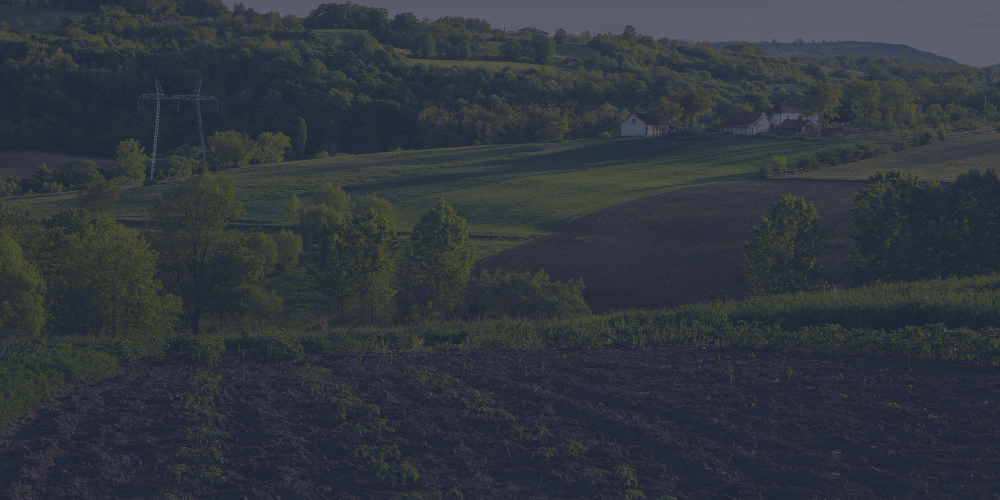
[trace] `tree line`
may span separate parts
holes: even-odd
[[[972,170],[960,175],[948,186],[897,170],[881,171],[870,177],[870,184],[855,194],[852,212],[855,231],[851,238],[856,242],[849,263],[859,284],[887,283],[995,274],[1000,272],[1000,181],[994,170]],[[789,194],[783,196],[769,207],[768,214],[753,228],[751,240],[745,243],[745,263],[746,275],[754,293],[777,293],[818,290],[826,286],[820,258],[825,247],[823,227],[814,206],[803,199]]]
[[[629,26],[621,34],[557,33],[557,37],[504,37],[483,20],[456,18],[420,20],[405,12],[389,19],[384,10],[350,4],[322,4],[305,19],[235,5],[230,11],[215,0],[128,0],[96,2],[69,0],[51,5],[92,11],[81,20],[64,19],[60,27],[48,33],[33,33],[0,24],[0,58],[9,85],[0,86],[0,95],[9,106],[0,120],[0,148],[57,151],[108,157],[122,141],[136,138],[147,151],[152,150],[153,103],[143,102],[136,108],[135,97],[152,91],[152,77],[159,75],[167,93],[186,93],[200,77],[203,92],[220,98],[219,110],[203,108],[208,133],[234,131],[256,139],[263,133],[281,133],[293,142],[284,159],[312,158],[318,155],[466,145],[552,141],[616,135],[628,111],[646,111],[667,119],[712,126],[736,111],[769,111],[776,102],[809,100],[815,86],[825,85],[843,93],[826,104],[824,117],[872,127],[969,127],[998,119],[992,97],[996,90],[981,71],[969,67],[873,57],[769,58],[747,46],[718,49],[641,35]],[[558,43],[585,43],[593,52],[572,69],[544,66],[526,70],[415,65],[397,49],[408,49],[417,57],[547,62]],[[189,158],[191,145],[199,144],[194,108],[188,103],[162,109],[160,147],[164,158]],[[173,8],[185,18],[182,25],[158,26],[156,17]],[[327,28],[362,28],[365,32],[323,32]]]
[[[0,327],[34,336],[38,334],[136,336],[184,330],[197,334],[204,331],[206,322],[214,328],[279,323],[284,300],[306,288],[320,290],[313,308],[326,325],[387,325],[461,318],[512,316],[563,317],[590,313],[582,297],[583,282],[554,283],[542,272],[533,274],[500,272],[473,277],[467,223],[441,198],[415,225],[406,243],[398,239],[392,204],[373,195],[353,201],[341,188],[326,183],[314,191],[309,206],[292,197],[287,207],[288,225],[273,235],[232,227],[244,213],[230,177],[201,173],[171,185],[149,208],[150,223],[137,232],[101,213],[80,209],[68,209],[40,222],[0,202]],[[288,275],[295,269],[311,283],[288,283]]]

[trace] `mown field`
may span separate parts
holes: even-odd
[[[473,235],[508,238],[527,238],[549,233],[586,214],[632,200],[683,187],[754,178],[759,163],[774,154],[798,158],[828,145],[825,141],[725,138],[702,140],[668,136],[652,138],[629,138],[572,141],[545,145],[478,146],[437,150],[404,151],[364,155],[338,155],[330,158],[248,167],[227,172],[235,181],[238,194],[248,213],[241,223],[264,226],[282,223],[284,205],[293,193],[306,203],[315,187],[326,180],[342,186],[350,195],[376,194],[394,203],[400,229],[407,232],[438,197],[444,197],[469,223]],[[170,184],[164,182],[156,186],[125,189],[113,216],[123,220],[145,220],[148,204]],[[75,193],[7,198],[6,204],[29,207],[36,216],[47,216],[76,204]]]
[[[1000,134],[990,133],[979,135],[953,138],[875,158],[798,174],[793,177],[799,178],[845,180],[865,180],[879,169],[885,171],[896,169],[912,173],[921,177],[943,181],[951,181],[957,176],[972,169],[983,171],[1000,167]]]

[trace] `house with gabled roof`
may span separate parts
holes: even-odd
[[[734,112],[723,122],[719,126],[720,132],[729,134],[740,135],[753,135],[770,131],[771,120],[765,112]]]
[[[162,18],[160,25],[162,26],[177,25],[183,23],[183,19],[175,13],[171,13]]]
[[[811,121],[815,125],[818,119],[816,116],[804,116],[799,102],[782,102],[774,107],[770,116],[772,126],[778,128],[784,121],[789,119],[798,120],[803,119]]]
[[[654,118],[644,113],[633,112],[621,123],[621,136],[649,136],[666,134],[682,128],[684,126],[675,120],[665,126],[659,126]]]

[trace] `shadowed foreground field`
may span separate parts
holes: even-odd
[[[786,192],[805,197],[806,201],[815,204],[826,232],[828,247],[822,260],[830,282],[846,288],[854,283],[845,264],[852,247],[853,222],[850,212],[854,193],[868,182],[796,180],[757,180],[693,187],[648,197],[581,217],[561,230],[492,256],[478,263],[477,269],[500,269],[516,271],[535,271],[543,269],[556,280],[583,278],[585,299],[595,312],[634,308],[657,308],[724,298],[740,299],[750,290],[743,273],[743,242],[750,239],[752,228],[767,211],[768,206]]]
[[[0,497],[23,499],[137,499],[188,498],[249,499],[308,498],[376,499],[427,498],[434,492],[460,491],[465,499],[518,498],[822,498],[993,498],[1000,490],[1000,435],[995,428],[1000,414],[1000,375],[997,371],[915,360],[835,358],[695,346],[666,346],[639,350],[571,348],[536,351],[459,351],[308,355],[303,362],[260,362],[253,351],[245,351],[245,364],[232,350],[212,372],[221,376],[213,408],[219,415],[222,484],[176,480],[167,470],[187,441],[177,431],[185,427],[183,394],[199,366],[151,360],[124,365],[121,373],[101,382],[70,385],[6,436],[0,456]],[[322,378],[337,398],[325,402],[301,383],[306,362],[330,370]],[[406,462],[418,478],[393,485],[378,459],[391,468]],[[352,397],[360,407],[378,406],[377,413],[338,408]],[[378,458],[366,450],[399,450]]]

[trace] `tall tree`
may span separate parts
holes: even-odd
[[[817,131],[817,136],[821,136],[821,130],[823,125],[829,123],[830,119],[840,116],[833,111],[841,104],[839,99],[842,95],[842,90],[837,86],[828,82],[820,82],[810,86],[802,103],[802,111],[807,116],[818,116]]]
[[[709,91],[701,87],[694,86],[690,86],[675,97],[675,100],[681,107],[683,111],[683,119],[693,127],[696,121],[714,107],[716,103],[712,99]]]
[[[435,206],[421,217],[420,221],[414,226],[410,239],[410,247],[407,257],[407,270],[403,285],[409,289],[411,305],[415,306],[420,316],[429,319],[436,319],[454,309],[462,299],[474,261],[469,245],[468,224],[443,198],[439,198]]]
[[[754,293],[779,293],[816,290],[822,288],[825,284],[819,259],[825,245],[823,241],[824,232],[816,208],[801,197],[786,194],[770,205],[768,213],[753,229],[751,240],[745,243],[745,262],[746,276]]]
[[[81,197],[79,202],[80,206],[86,210],[94,212],[104,213],[109,210],[113,210],[120,195],[121,191],[121,187],[116,181],[100,179],[87,182],[85,191]]]
[[[882,101],[882,93],[878,83],[864,80],[852,80],[845,88],[843,97],[850,109],[852,125],[868,128],[875,127],[879,122],[882,116],[880,112]]]
[[[116,162],[113,171],[112,177],[117,178],[122,178],[127,181],[141,181],[145,176],[145,170],[150,158],[147,156],[137,140],[133,139],[120,142],[116,149]]]
[[[46,295],[55,328],[63,334],[89,335],[133,336],[160,333],[171,327],[180,311],[180,300],[175,296],[164,293],[163,286],[156,278],[156,256],[147,243],[124,226],[105,215],[87,213],[80,210],[66,210],[46,220],[46,227],[51,233],[48,247],[43,252],[48,289]]]
[[[214,177],[209,174],[199,174],[172,186],[152,203],[149,211],[152,227],[149,237],[160,256],[160,272],[169,290],[180,296],[183,301],[183,316],[194,334],[199,334],[202,319],[210,306],[213,295],[220,289],[235,287],[250,278],[225,264],[233,258],[232,252],[239,252],[243,242],[235,231],[226,229],[226,226],[244,214],[244,209],[236,198],[233,180],[225,176]]]
[[[45,291],[45,284],[40,273],[25,257],[21,248],[13,238],[0,232],[0,327],[12,330],[24,335],[35,336],[40,332],[45,322],[46,314],[43,304],[43,295]]]
[[[954,274],[967,276],[1000,272],[1000,180],[994,170],[989,169],[982,173],[977,170],[972,170],[957,177],[951,187],[950,194],[950,211],[947,226],[955,232],[945,240],[953,246],[949,260],[953,267]]]
[[[307,132],[307,124],[305,119],[299,116],[296,121],[296,126],[292,141],[292,147],[298,159],[304,159],[306,154]]]
[[[856,233],[851,237],[857,242],[852,257],[852,265],[860,282],[885,282],[908,281],[949,275],[949,258],[946,251],[949,231],[946,221],[946,194],[936,181],[923,179],[908,173],[892,170],[888,172],[877,171],[870,179],[869,185],[855,194],[852,211]]]
[[[373,208],[354,216],[350,236],[354,263],[352,271],[353,294],[359,299],[361,314],[365,322],[371,324],[388,322],[392,316],[391,308],[395,293],[392,280],[395,269],[394,252],[396,237],[394,226],[380,213]]]

